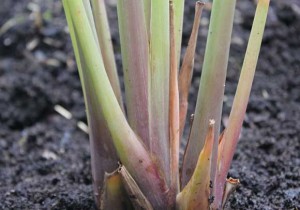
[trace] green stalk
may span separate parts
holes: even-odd
[[[115,94],[121,107],[123,108],[122,98],[117,70],[116,64],[114,56],[113,48],[112,44],[111,37],[105,4],[104,0],[92,0],[93,17],[94,17],[96,32],[97,32],[97,36],[101,51],[105,68],[109,79]]]
[[[224,133],[223,138],[220,144],[219,149],[218,165],[215,192],[215,197],[214,206],[216,209],[221,206],[222,202],[222,197],[227,174],[229,169],[239,137],[241,130],[249,98],[255,71],[257,63],[262,40],[268,11],[269,4],[270,0],[259,0],[258,3],[250,36],[238,84],[233,104],[229,118],[227,127]]]
[[[182,37],[183,18],[184,16],[184,6],[185,0],[173,0],[174,8],[174,26],[176,41],[176,53],[178,61],[178,64],[177,64],[179,67],[180,59],[181,49]]]
[[[112,137],[114,146],[121,161],[126,167],[145,195],[153,206],[153,208],[162,209],[166,207],[167,199],[165,192],[169,191],[164,178],[155,162],[151,158],[147,151],[136,135],[132,130],[127,122],[122,110],[117,101],[105,70],[103,60],[96,43],[93,38],[93,32],[89,25],[89,21],[84,8],[83,2],[80,0],[64,0],[70,14],[70,18],[74,27],[74,36],[78,44],[79,52],[82,52],[82,58],[84,62],[84,68],[82,74],[84,80],[84,84],[88,84],[91,89],[85,91],[95,90],[95,97],[91,100],[96,104],[90,104],[96,109],[100,106],[109,132]],[[90,128],[94,130],[99,128]]]
[[[169,125],[170,159],[170,200],[173,205],[172,208],[176,207],[175,206],[176,196],[179,191],[179,175],[178,171],[179,167],[179,129],[179,103],[178,80],[178,67],[176,47],[176,38],[174,8],[173,0],[170,0],[170,60],[170,74],[169,78],[170,82],[169,93]]]
[[[207,123],[211,118],[215,120],[215,135],[213,150],[212,161],[211,178],[214,182],[215,166],[216,166],[217,154],[218,138],[220,127],[221,116],[225,82],[231,37],[236,0],[215,0],[213,3],[210,25],[202,72],[196,107],[195,115],[191,131],[189,142],[187,146],[185,157],[183,162],[182,181],[182,186],[185,186],[191,177],[197,162],[197,157],[204,145],[206,132],[208,126]]]
[[[97,36],[97,34],[95,24],[92,10],[90,0],[83,0],[83,3],[85,10],[86,13],[89,21],[89,24],[93,32],[94,37],[95,41],[98,43],[97,47],[98,46],[100,50],[100,48]]]
[[[83,72],[85,68],[85,63],[82,54],[78,47],[78,41],[76,40],[74,28],[68,4],[68,2],[64,0],[63,3],[66,16],[73,45],[75,55],[83,91],[87,113],[88,122],[90,129],[90,136],[91,160],[93,183],[94,192],[95,200],[98,206],[100,206],[100,194],[103,186],[104,176],[105,172],[110,172],[116,169],[116,165],[115,164],[118,160],[116,152],[112,143],[111,137],[106,126],[101,109],[94,109],[98,106],[92,106],[92,98],[94,98],[96,93],[91,87],[90,84],[84,81]],[[107,145],[104,148],[103,145]]]
[[[167,183],[170,183],[170,175],[169,132],[169,81],[170,59],[169,16],[169,0],[152,0],[151,3],[150,37],[150,73],[149,82],[150,108],[151,112],[150,119],[150,137],[151,141],[150,148],[151,152],[159,161],[167,179]]]
[[[149,130],[149,104],[148,100],[149,98],[148,94],[149,54],[148,56],[149,50],[146,25],[145,24],[145,17],[143,11],[143,5],[142,1],[130,0],[118,0],[117,8],[118,10],[118,18],[120,35],[123,66],[125,86],[126,100],[128,119],[130,126],[141,138],[149,150],[150,145]]]
[[[143,0],[143,4],[145,19],[146,26],[147,30],[148,38],[150,37],[150,28],[151,12],[151,0]]]

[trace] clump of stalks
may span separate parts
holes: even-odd
[[[126,100],[123,105],[104,0],[63,0],[64,7],[75,54],[84,95],[89,127],[93,181],[95,200],[99,209],[174,209],[182,210],[189,209],[222,209],[231,193],[240,182],[234,178],[227,179],[227,175],[239,137],[248,101],[263,35],[270,0],[258,0],[255,16],[234,100],[226,129],[220,135],[220,125],[225,82],[236,0],[213,0],[208,36],[197,102],[182,165],[179,164],[179,147],[186,120],[189,90],[192,76],[196,44],[201,14],[205,3],[197,2],[193,27],[187,49],[179,70],[184,0],[117,0],[117,6]]]

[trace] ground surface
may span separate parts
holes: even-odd
[[[6,30],[1,27],[0,36],[0,177],[0,209],[94,209],[91,182],[88,136],[75,126],[77,121],[85,121],[84,104],[73,55],[60,1],[42,0],[31,1],[27,0],[20,1],[2,0],[0,10],[0,27],[9,20],[16,25]],[[300,121],[300,4],[298,0],[277,0],[272,3],[252,93],[242,134],[229,175],[241,179],[241,186],[230,200],[227,209],[255,209],[259,210],[284,209],[296,209],[300,207],[300,142],[299,137]],[[236,14],[224,105],[224,113],[223,122],[226,123],[238,77],[255,8],[251,0],[238,1]],[[199,81],[207,30],[208,11],[206,11],[202,23],[197,51],[195,75],[191,92],[191,100],[195,102]],[[193,1],[187,1],[183,44],[186,46],[193,18]],[[110,16],[113,26],[112,31],[117,59],[120,69],[120,50],[117,31],[115,10],[110,8]],[[54,110],[54,105],[60,105],[72,112],[74,118],[68,121]],[[38,4],[42,12],[43,23],[36,22],[38,16],[36,10]]]

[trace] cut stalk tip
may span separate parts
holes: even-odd
[[[196,6],[204,6],[205,4],[205,2],[199,1],[197,1],[196,4]]]
[[[240,184],[240,183],[239,179],[235,179],[230,177],[230,178],[227,179],[226,182],[225,186],[224,191],[222,202],[222,208],[224,208],[227,201],[228,201],[229,197],[237,188]]]

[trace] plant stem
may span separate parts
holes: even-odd
[[[148,149],[150,148],[149,125],[149,116],[150,114],[148,90],[149,66],[149,50],[147,34],[147,30],[145,24],[145,20],[142,1],[130,0],[118,0],[117,8],[118,12],[118,18],[120,35],[122,56],[124,77],[126,98],[126,102],[128,121],[131,127],[142,140]]]
[[[223,139],[219,145],[218,166],[216,177],[215,196],[214,209],[220,208],[222,201],[224,186],[228,172],[240,134],[249,98],[255,71],[257,63],[262,40],[268,11],[269,4],[270,0],[259,0],[258,3],[248,44],[237,88],[229,118],[227,127],[224,132]]]
[[[169,109],[169,127],[170,149],[170,170],[171,174],[170,185],[170,195],[171,203],[174,204],[173,209],[175,206],[176,196],[179,190],[179,175],[178,177],[179,167],[179,104],[178,81],[178,71],[177,60],[176,39],[174,15],[174,7],[173,0],[170,0],[170,75],[169,80],[170,78],[169,98],[170,96],[169,104],[170,108]]]
[[[217,155],[218,138],[219,134],[222,108],[225,82],[230,45],[233,22],[234,12],[236,0],[215,0],[212,9],[210,25],[202,72],[196,107],[194,121],[192,126],[190,138],[187,147],[183,162],[182,179],[181,181],[182,187],[186,185],[192,175],[197,162],[197,157],[204,145],[206,132],[208,126],[207,123],[211,118],[215,120],[215,136],[213,149],[212,162],[211,179],[214,180],[215,169],[216,165]]]
[[[124,110],[123,105],[121,91],[119,81],[116,64],[114,54],[111,37],[109,25],[107,17],[107,14],[104,0],[92,0],[93,18],[94,16],[95,25],[97,33],[97,36],[101,51],[105,68],[112,87],[120,105]]]
[[[118,102],[115,96],[104,67],[103,60],[100,52],[93,37],[93,32],[89,25],[89,21],[84,8],[83,2],[80,0],[64,0],[68,3],[71,18],[74,28],[75,35],[84,63],[83,76],[84,82],[90,85],[91,89],[86,91],[94,90],[96,94],[92,101],[96,104],[92,104],[96,109],[100,106],[109,132],[111,134],[114,146],[122,163],[127,169],[138,185],[155,209],[165,209],[167,204],[167,197],[166,193],[168,190],[164,175],[160,170],[157,164],[152,158],[142,143],[130,127]]]
[[[150,119],[150,136],[151,140],[150,151],[159,161],[167,179],[167,183],[170,184],[170,155],[169,150],[170,146],[169,141],[169,82],[170,60],[170,43],[169,20],[169,0],[151,0],[151,11],[149,47],[150,52],[150,67],[149,90],[150,100],[149,100],[151,112]]]

